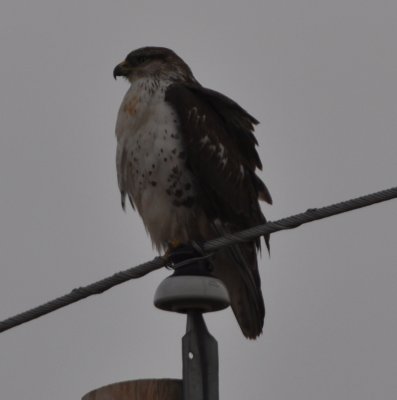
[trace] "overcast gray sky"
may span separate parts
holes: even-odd
[[[0,192],[0,320],[14,314],[155,256],[139,217],[130,209],[122,213],[116,180],[114,123],[127,82],[112,79],[112,69],[131,50],[148,44],[172,47],[191,67],[200,83],[232,97],[262,122],[256,130],[264,167],[262,175],[273,196],[274,206],[264,206],[264,213],[272,220],[396,185],[397,159],[397,2],[382,0],[163,1],[105,1],[3,0],[0,6]],[[208,327],[219,342],[221,399],[289,399],[395,399],[397,392],[397,271],[396,264],[397,202],[392,201],[273,235],[271,259],[265,253],[260,263],[267,314],[263,336],[252,342],[243,337],[230,310],[207,316]],[[185,329],[184,317],[156,310],[152,304],[154,290],[169,271],[158,271],[140,280],[131,282],[0,335],[0,397],[9,400],[32,399],[76,400],[91,389],[124,379],[181,377],[180,341]]]

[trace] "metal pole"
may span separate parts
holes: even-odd
[[[206,256],[198,252],[196,248],[186,246],[176,250],[173,254],[175,264],[183,262],[183,267],[178,268],[173,275],[167,278],[160,284],[155,293],[154,304],[160,309],[187,314],[187,323],[186,332],[182,340],[183,381],[182,385],[183,391],[183,400],[219,400],[219,372],[218,349],[217,341],[208,331],[203,316],[203,312],[213,312],[227,308],[230,304],[230,299],[225,285],[219,280],[211,276],[211,267]]]
[[[214,338],[208,331],[202,313],[197,311],[189,311],[187,314],[187,326],[186,333],[182,340],[183,379],[183,400],[219,400],[219,376],[218,347],[217,342]]]

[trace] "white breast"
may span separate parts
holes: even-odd
[[[141,216],[154,244],[159,248],[166,246],[167,242],[174,240],[189,241],[189,235],[185,228],[189,226],[192,215],[192,207],[183,206],[194,198],[194,186],[192,177],[185,167],[185,159],[178,127],[178,120],[177,116],[171,107],[164,99],[164,94],[168,81],[158,85],[151,81],[143,80],[134,83],[127,92],[120,107],[116,127],[116,135],[118,140],[117,155],[117,169],[120,190],[131,197]]]

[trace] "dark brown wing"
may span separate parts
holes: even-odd
[[[191,170],[196,179],[199,195],[198,200],[210,220],[220,219],[222,226],[219,234],[235,231],[266,222],[258,203],[259,197],[271,204],[271,197],[265,185],[255,173],[255,169],[262,166],[255,147],[257,142],[252,132],[257,121],[232,100],[217,92],[191,84],[173,84],[167,90],[165,100],[169,102],[176,112],[181,126],[182,138],[186,152],[187,165]],[[255,250],[255,241],[224,250],[217,257],[215,274],[225,281],[231,296],[232,306],[243,332],[248,337],[253,338],[261,334],[265,310],[261,290]],[[256,246],[259,247],[260,240],[256,240]]]
[[[271,204],[271,197],[264,183],[255,174],[256,167],[261,168],[261,163],[255,147],[257,141],[253,134],[253,128],[257,121],[233,101],[220,93],[191,84],[174,84],[169,87],[166,93],[166,101],[170,103],[177,113],[179,118],[184,143],[187,153],[188,166],[193,172],[204,196],[201,200],[203,206],[210,217],[219,218],[223,221],[232,221],[243,227],[249,226],[262,221],[263,217],[258,202],[259,197]]]

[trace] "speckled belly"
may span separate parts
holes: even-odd
[[[144,124],[134,130],[134,134],[120,138],[118,153],[123,155],[124,161],[120,166],[126,192],[132,199],[155,246],[159,249],[166,247],[169,241],[174,240],[187,241],[200,238],[202,215],[196,204],[196,192],[193,175],[186,167],[186,154],[183,149],[181,137],[178,131],[178,121],[169,106],[165,104],[155,113],[157,117],[146,120]]]

